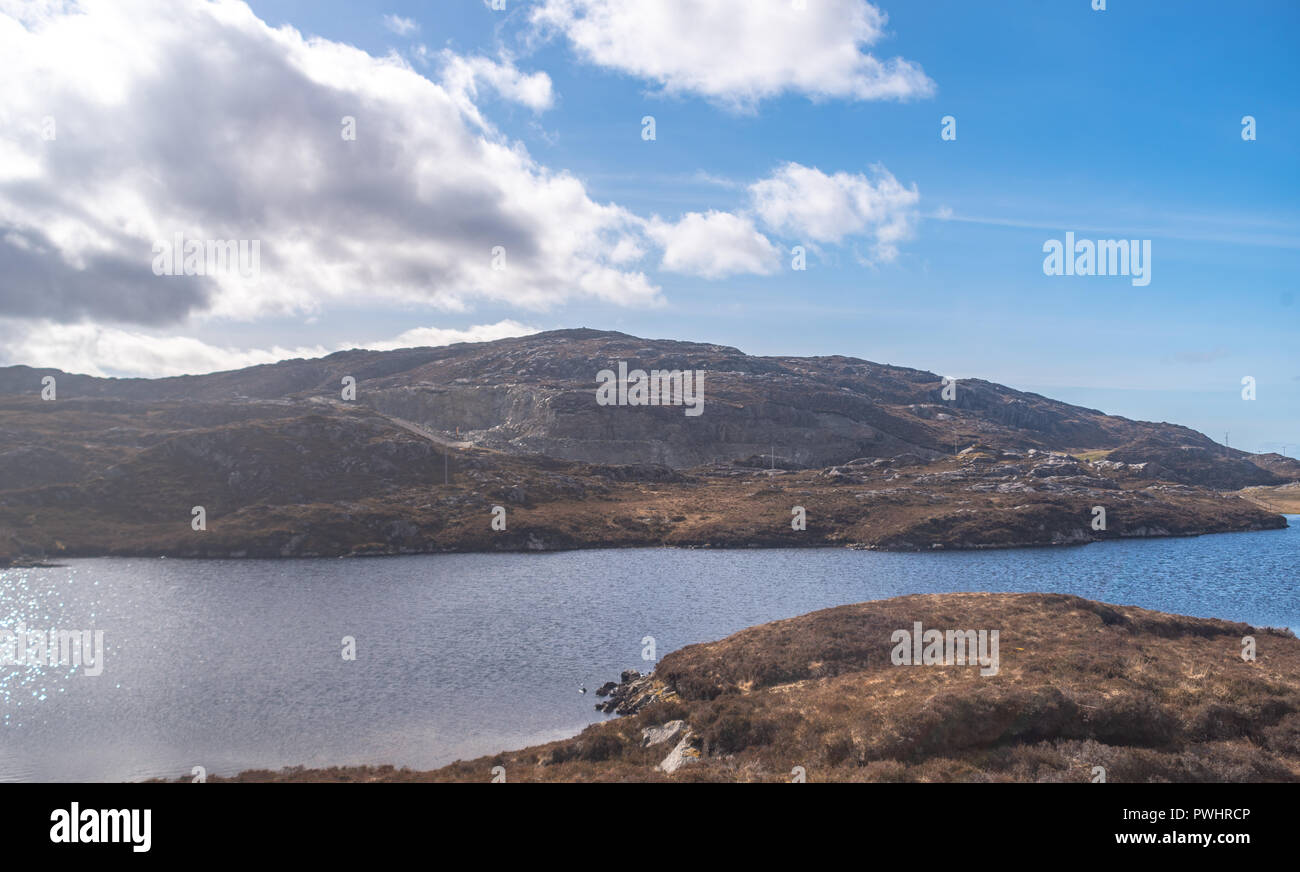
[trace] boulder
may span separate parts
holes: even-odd
[[[680,719],[670,721],[660,726],[644,728],[642,732],[642,747],[648,747],[660,744],[678,738],[686,728],[685,721]]]
[[[700,757],[700,750],[693,745],[694,737],[689,730],[669,754],[656,768],[668,774],[672,774],[685,765],[698,762]]]

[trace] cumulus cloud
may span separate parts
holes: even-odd
[[[802,244],[839,244],[862,237],[870,241],[873,261],[891,261],[898,256],[898,244],[912,236],[918,219],[919,193],[914,185],[907,189],[883,166],[873,166],[871,175],[842,172],[829,175],[816,168],[788,161],[768,177],[748,184],[749,207],[735,212],[710,210],[706,213],[690,212],[673,223],[656,217],[646,223],[646,235],[663,250],[660,269],[714,279],[739,274],[772,274],[780,269],[780,253],[771,240],[755,226],[755,216],[774,234]]]
[[[478,95],[479,84],[489,86],[503,98],[518,103],[538,112],[551,108],[554,101],[551,78],[544,72],[526,74],[517,69],[507,56],[496,62],[484,57],[464,57],[445,50],[442,54],[443,65],[442,80],[446,86],[471,104]],[[475,111],[470,107],[466,107],[467,112]]]
[[[411,329],[390,340],[346,342],[328,347],[321,345],[243,349],[216,345],[188,336],[155,335],[134,330],[88,323],[62,324],[51,322],[0,325],[0,336],[9,333],[4,345],[17,363],[103,377],[160,377],[230,370],[288,359],[319,357],[337,351],[355,348],[378,350],[446,345],[458,342],[480,342],[535,333],[539,330],[508,319],[496,323],[472,326],[465,329],[425,327]]]
[[[905,99],[932,95],[936,87],[918,64],[901,58],[881,60],[864,50],[883,39],[887,16],[866,0],[810,0],[799,8],[794,2],[739,0],[656,0],[652,2],[626,2],[622,0],[540,0],[530,15],[538,34],[562,34],[585,61],[655,82],[668,94],[692,93],[739,109],[749,109],[762,99],[795,92],[815,99],[838,98],[858,100]]]
[[[823,243],[839,243],[847,237],[865,235],[873,239],[875,258],[885,261],[896,259],[898,243],[912,236],[917,218],[918,190],[905,187],[882,166],[873,167],[873,176],[840,172],[828,175],[816,168],[788,162],[768,177],[753,184],[749,188],[756,213],[772,231],[792,237]]]
[[[720,278],[736,274],[771,274],[779,268],[779,253],[773,244],[756,229],[750,217],[726,212],[710,211],[704,214],[692,211],[673,224],[655,218],[648,224],[648,233],[663,249],[662,269],[708,278]]]
[[[0,359],[99,373],[155,375],[207,371],[337,350],[318,345],[238,349],[179,334],[204,323],[317,313],[336,307],[418,305],[465,313],[484,303],[533,310],[592,299],[616,306],[659,305],[661,292],[640,266],[656,252],[661,270],[710,278],[778,271],[779,249],[756,225],[812,243],[869,235],[884,259],[909,232],[916,196],[881,168],[872,179],[789,164],[748,188],[749,201],[734,212],[694,210],[679,218],[641,217],[614,203],[598,203],[576,176],[540,164],[486,119],[476,103],[485,89],[539,113],[555,105],[552,81],[546,73],[521,71],[507,53],[493,59],[416,49],[425,77],[396,53],[377,58],[355,47],[265,25],[241,0],[0,0],[0,214],[0,320]],[[876,62],[857,48],[878,38],[885,19],[866,3],[811,2],[792,25],[776,2],[745,10],[731,0],[715,4],[736,19],[725,25],[712,3],[700,13],[707,19],[672,33],[685,7],[677,0],[606,8],[602,3],[544,0],[533,17],[586,46],[585,29],[606,15],[612,38],[627,34],[628,23],[646,25],[638,58],[681,42],[682,56],[664,59],[663,87],[743,102],[791,89],[818,96],[864,96]],[[250,240],[260,244],[260,271],[158,277],[153,272],[155,245],[178,234],[189,240]],[[810,52],[800,61],[824,70],[835,54],[837,76],[802,78],[786,48],[765,49],[773,26]],[[752,81],[729,67],[756,57],[774,69]],[[368,348],[426,344],[450,333],[399,336]],[[832,31],[818,24],[832,7],[848,16]],[[488,329],[530,330],[513,321],[473,328],[480,339]],[[708,51],[693,43],[714,27]],[[717,26],[740,41],[717,40]]]
[[[596,203],[575,176],[543,167],[484,120],[455,84],[430,81],[397,56],[374,57],[354,47],[267,26],[241,1],[84,0],[76,4],[6,5],[0,16],[0,52],[7,70],[0,84],[0,313],[78,323],[85,319],[158,325],[197,315],[237,318],[314,311],[333,302],[418,302],[461,312],[484,300],[538,309],[581,297],[629,306],[656,302],[660,293],[643,272],[608,255],[637,246],[642,221],[615,204]],[[190,239],[260,240],[261,274],[161,277],[152,274],[152,245],[181,231]],[[523,75],[506,63],[466,61],[472,76],[535,108],[550,103],[550,78]],[[493,269],[493,248],[504,249],[504,270]],[[345,138],[346,118],[355,119],[355,139]],[[54,136],[42,138],[46,119],[54,123]]]

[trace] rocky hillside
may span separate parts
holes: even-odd
[[[640,339],[617,333],[572,329],[494,342],[386,352],[354,351],[217,374],[163,379],[102,379],[23,367],[0,368],[0,557],[118,554],[285,556],[634,545],[855,545],[885,548],[980,547],[1083,542],[1119,536],[1181,535],[1285,526],[1258,490],[1300,480],[1300,462],[1230,450],[1185,427],[1131,421],[976,380],[961,380],[949,400],[936,374],[847,358],[756,358],[724,346]],[[703,372],[703,413],[688,416],[682,406],[603,406],[595,400],[599,373],[623,363],[631,368]],[[44,376],[56,378],[56,399],[39,398]],[[491,526],[493,506],[505,509],[505,530]],[[206,529],[190,526],[195,506],[203,506]],[[796,507],[804,509],[805,529],[791,527]],[[355,399],[342,396],[344,379],[355,380]],[[1097,505],[1106,510],[1106,525],[1093,525]]]
[[[906,452],[930,460],[978,442],[1004,448],[1065,451],[1114,450],[1125,463],[1155,462],[1159,479],[1227,488],[1277,484],[1300,479],[1300,462],[1283,458],[1260,467],[1247,453],[1227,448],[1186,427],[1133,421],[975,379],[958,381],[953,399],[945,401],[939,374],[845,357],[753,357],[727,346],[639,338],[613,332],[575,328],[492,342],[383,352],[355,351],[207,375],[157,379],[102,379],[23,367],[0,368],[0,394],[36,396],[44,375],[56,376],[60,398],[239,405],[250,401],[337,400],[345,377],[357,379],[356,404],[486,448],[597,463],[658,463],[678,469],[774,453],[781,462],[804,468],[823,468],[859,458],[895,457]],[[599,372],[624,361],[630,370],[704,370],[705,413],[691,418],[679,407],[600,406],[593,400]]]
[[[751,628],[717,642],[688,646],[665,657],[648,677],[630,671],[601,690],[624,716],[590,727],[578,737],[422,772],[374,767],[242,773],[235,781],[488,781],[501,766],[508,781],[899,781],[1206,782],[1300,781],[1300,642],[1291,632],[1105,604],[1059,594],[943,594],[911,596],[835,608]],[[896,665],[897,630],[913,631],[919,621],[923,629],[987,631],[985,653],[997,652],[996,671],[975,663]],[[1254,639],[1254,660],[1242,658],[1246,638]]]

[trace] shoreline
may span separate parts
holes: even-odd
[[[851,542],[845,543],[821,541],[805,544],[787,541],[768,541],[739,544],[685,544],[657,543],[613,545],[587,543],[544,548],[467,548],[463,549],[372,551],[329,554],[322,553],[278,554],[269,553],[249,554],[246,549],[232,553],[162,553],[125,550],[61,551],[57,559],[106,559],[249,560],[363,559],[447,555],[495,554],[552,554],[576,551],[685,550],[732,551],[788,549],[839,549],[897,554],[1070,548],[1112,542],[1160,539],[1198,538],[1204,536],[1276,531],[1290,528],[1292,519],[1300,519],[1300,513],[1277,512],[1283,523],[1274,526],[1120,535],[1056,542],[961,543],[935,543],[927,547],[893,546]],[[0,557],[0,569],[23,568],[61,568],[67,564],[48,562],[49,557],[26,559]]]

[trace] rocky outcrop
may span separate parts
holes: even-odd
[[[665,759],[658,764],[657,768],[663,772],[670,775],[676,772],[684,766],[699,761],[701,756],[701,750],[694,734],[687,730],[681,739]]]
[[[609,698],[595,705],[596,710],[611,714],[628,715],[636,713],[649,704],[672,699],[676,695],[664,682],[654,677],[653,673],[645,675],[636,670],[626,670],[621,674],[619,683],[607,683],[597,690],[597,696]]]
[[[644,728],[642,732],[642,746],[649,747],[680,738],[687,730],[685,722],[681,720],[674,720],[658,726]]]

